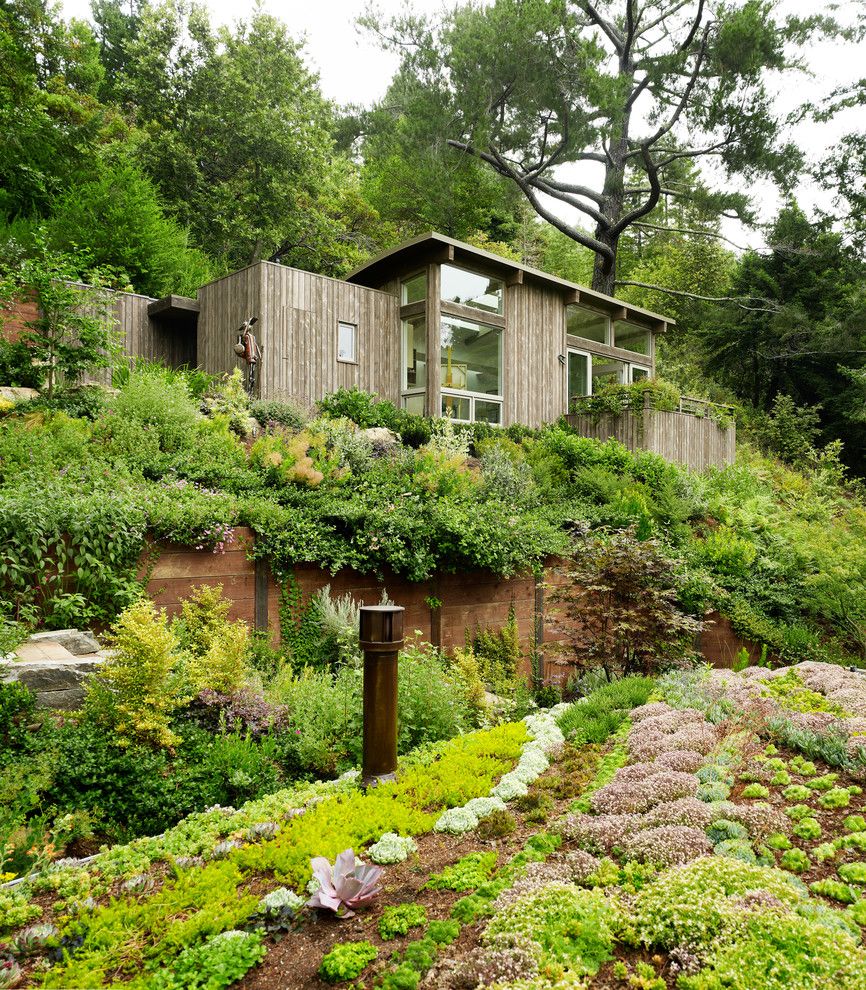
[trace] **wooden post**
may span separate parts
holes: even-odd
[[[368,606],[360,608],[360,646],[364,654],[363,697],[363,746],[362,785],[367,786],[395,778],[397,766],[397,724],[398,654],[403,642],[403,627],[404,609],[399,606]]]

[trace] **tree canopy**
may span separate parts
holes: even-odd
[[[838,29],[828,18],[783,18],[771,0],[747,0],[735,5],[705,0],[498,0],[489,6],[462,5],[435,24],[409,15],[384,25],[368,20],[403,56],[405,69],[435,81],[455,107],[450,146],[474,157],[516,185],[542,218],[595,253],[593,288],[614,294],[617,251],[623,232],[653,211],[662,197],[713,197],[717,210],[748,216],[748,198],[728,184],[767,176],[786,189],[801,167],[800,154],[784,139],[784,119],[771,97],[769,77],[796,68],[794,47],[819,33]],[[715,186],[682,187],[675,182],[678,162],[711,158],[720,177]]]

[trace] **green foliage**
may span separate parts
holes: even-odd
[[[177,638],[178,646],[185,651],[184,675],[189,688],[193,694],[207,687],[224,694],[232,694],[243,685],[245,674],[245,659],[248,647],[249,631],[246,623],[241,620],[229,623],[228,616],[232,602],[222,597],[223,586],[219,584],[214,586],[203,585],[191,590],[190,597],[183,602],[179,618],[172,625],[172,631]]]
[[[432,875],[425,885],[433,889],[443,889],[461,891],[472,890],[478,887],[488,879],[496,866],[497,856],[495,852],[484,853],[474,852],[466,855],[453,865],[447,867],[439,874]]]
[[[150,601],[140,600],[124,611],[115,625],[112,635],[112,652],[100,668],[99,677],[89,683],[86,704],[88,710],[99,720],[104,720],[122,741],[135,739],[161,746],[172,746],[177,738],[170,728],[171,714],[185,703],[176,669],[178,641],[168,625],[164,609],[158,612]]]
[[[758,783],[751,783],[746,786],[741,793],[743,798],[751,798],[766,799],[769,795],[769,789],[765,786]]]
[[[821,826],[817,819],[810,817],[805,817],[792,828],[793,834],[799,838],[809,841],[820,838],[822,831]]]
[[[601,965],[612,957],[615,930],[622,923],[615,903],[605,898],[603,892],[595,890],[581,890],[573,886],[551,884],[541,890],[529,894],[506,907],[493,918],[484,933],[485,942],[500,936],[529,938],[540,946],[542,964],[558,963],[569,967],[578,973],[591,975],[597,972]]]
[[[169,969],[158,973],[148,984],[148,990],[184,990],[191,988],[206,990],[220,990],[235,983],[264,958],[266,951],[261,933],[232,930],[213,935],[201,945],[185,949]]]
[[[801,873],[806,871],[811,867],[811,863],[808,854],[799,849],[787,849],[782,856],[780,862],[781,867],[794,873]]]
[[[334,948],[324,955],[318,971],[320,977],[328,982],[340,982],[356,978],[368,964],[378,957],[378,951],[369,941],[338,943]]]
[[[852,889],[846,884],[830,878],[822,879],[809,884],[809,889],[815,894],[848,904],[853,904],[857,900],[857,896]]]
[[[832,928],[820,920],[768,911],[742,913],[738,919],[732,918],[732,927],[711,951],[705,967],[697,975],[681,977],[679,983],[686,990],[720,990],[724,987],[760,987],[769,990],[786,990],[791,987],[816,988],[829,984],[856,987],[866,978],[866,967],[856,941],[848,931]]]
[[[402,904],[398,905],[390,905],[386,907],[378,923],[378,929],[380,936],[385,942],[400,936],[405,936],[411,928],[420,927],[427,923],[427,914],[426,909],[423,905],[415,904]]]
[[[845,882],[861,885],[866,883],[866,862],[860,861],[840,864],[838,871],[839,875]]]
[[[29,388],[40,388],[45,374],[43,367],[33,363],[33,355],[26,341],[13,342],[0,338],[0,382],[6,385]]]
[[[30,348],[31,357],[44,364],[47,393],[49,400],[61,377],[67,385],[76,382],[85,372],[108,366],[118,348],[111,310],[110,296],[102,290],[107,281],[97,269],[89,273],[90,286],[83,287],[75,284],[80,273],[80,261],[73,255],[51,250],[42,239],[38,239],[34,255],[23,260],[15,271],[9,272],[0,280],[0,302],[8,303],[22,295],[33,294],[40,310],[34,319],[27,321],[19,339]]]
[[[812,791],[803,785],[794,784],[785,788],[782,793],[786,801],[801,802],[811,799],[813,795]]]
[[[435,920],[430,922],[427,932],[429,938],[438,945],[442,946],[446,946],[455,941],[459,934],[460,930],[459,922],[451,920]]]
[[[819,799],[819,803],[823,809],[836,809],[846,807],[850,804],[850,795],[847,788],[834,787],[823,794]]]
[[[557,720],[562,733],[577,745],[603,742],[624,723],[630,710],[645,703],[656,685],[651,678],[633,676],[612,681],[592,692],[582,703],[573,705],[564,711]]]

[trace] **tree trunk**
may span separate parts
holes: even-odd
[[[617,248],[619,237],[611,238],[606,230],[596,229],[595,237],[611,248],[613,252],[613,260],[597,252],[595,257],[592,281],[593,290],[613,296],[615,291]]]
[[[625,181],[631,110],[626,104],[608,152],[608,161],[606,165],[601,211],[607,219],[607,223],[598,223],[595,232],[595,238],[611,249],[611,257],[597,252],[594,265],[592,289],[613,296],[615,291],[617,252],[620,233],[611,233],[623,216],[625,205]],[[624,90],[631,93],[634,83],[634,71],[625,53],[620,59],[619,74],[621,79],[626,78],[629,84]]]

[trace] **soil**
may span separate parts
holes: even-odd
[[[497,840],[479,841],[478,835],[453,836],[431,833],[417,838],[418,853],[403,863],[386,867],[383,876],[383,891],[371,909],[344,920],[318,915],[299,932],[287,936],[280,941],[269,940],[267,957],[236,986],[245,990],[298,990],[333,986],[318,978],[317,971],[323,956],[339,942],[367,940],[379,949],[379,959],[364,971],[363,980],[367,986],[373,985],[376,976],[388,968],[392,953],[401,951],[418,936],[418,928],[401,938],[383,942],[378,932],[378,923],[386,906],[404,903],[419,903],[426,907],[429,920],[448,919],[453,903],[468,892],[423,889],[430,875],[439,872],[469,853],[494,850],[498,853],[497,866],[501,867],[522,848],[526,841],[545,827],[514,813],[518,825],[511,835]],[[530,794],[554,794],[543,782],[547,778],[560,777],[563,763],[570,768],[569,781],[577,791],[593,776],[600,753],[599,749],[588,747],[578,752],[567,748],[565,759],[554,764],[530,789]],[[459,938],[441,954],[450,958],[460,958],[477,946],[484,919],[475,924],[462,926]],[[554,798],[548,821],[564,815],[574,797]],[[435,987],[435,983],[424,981],[424,988]]]

